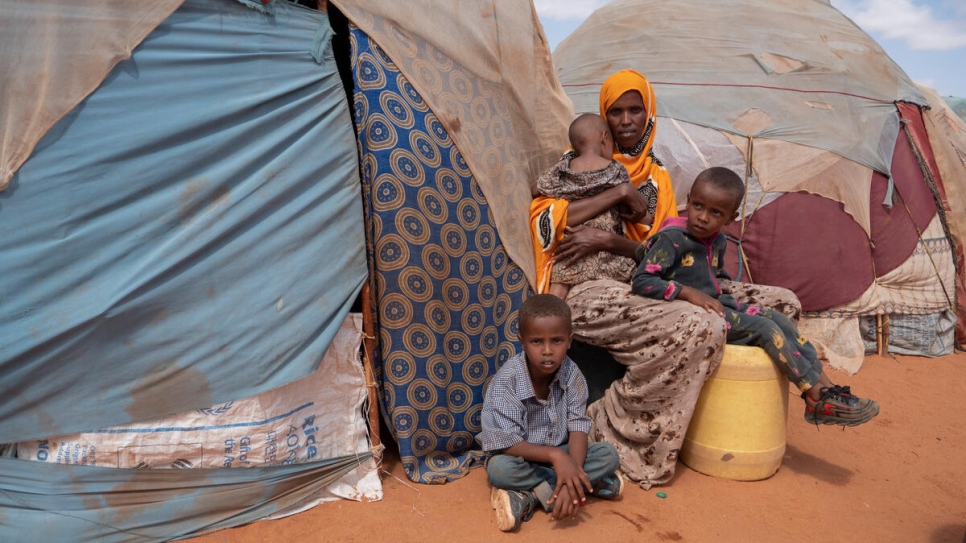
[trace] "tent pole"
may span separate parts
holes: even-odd
[[[379,408],[377,385],[374,375],[374,361],[373,356],[375,352],[376,344],[372,311],[372,302],[370,296],[370,285],[367,280],[363,285],[361,294],[363,319],[363,361],[368,399],[367,404],[368,411],[367,416],[370,440],[373,451],[381,451]],[[381,452],[375,453],[377,462],[381,460]]]
[[[880,356],[888,356],[888,348],[891,341],[891,335],[889,318],[889,314],[880,314],[876,316],[876,330],[877,352]]]
[[[750,179],[753,173],[753,162],[754,140],[753,136],[748,136],[746,166],[744,179],[745,191],[745,195],[742,200],[741,227],[737,245],[740,256],[739,261],[743,267],[748,276],[748,282],[754,285],[754,280],[751,273],[750,266],[744,251],[742,244],[746,226],[749,220],[746,214],[746,210],[748,197],[748,188]],[[758,200],[760,205],[761,199]]]
[[[746,210],[748,195],[748,188],[750,179],[753,172],[753,160],[754,140],[753,136],[748,136],[746,166],[744,178],[745,194],[742,203],[742,210],[741,215],[742,221],[742,225],[739,238],[739,242],[743,239],[746,223]]]

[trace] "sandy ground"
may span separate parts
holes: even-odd
[[[456,482],[438,486],[418,485],[406,480],[396,453],[390,449],[383,462],[384,500],[370,503],[332,502],[281,520],[264,521],[191,539],[192,543],[421,541],[472,542],[480,541],[557,542],[633,541],[676,542],[899,542],[966,543],[966,352],[935,359],[870,356],[856,376],[830,371],[833,380],[850,385],[857,394],[876,398],[883,407],[879,416],[867,425],[846,429],[810,426],[802,419],[802,399],[790,397],[787,451],[777,475],[760,482],[739,482],[702,475],[680,464],[671,484],[646,491],[630,485],[619,502],[591,501],[576,520],[556,522],[540,511],[516,533],[499,533],[489,501],[485,472],[477,469]],[[657,497],[658,490],[667,494],[666,499]]]

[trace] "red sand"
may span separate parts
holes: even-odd
[[[576,520],[555,522],[540,511],[516,533],[503,534],[496,529],[484,471],[477,469],[462,479],[445,485],[418,485],[405,479],[396,451],[387,452],[383,465],[384,501],[366,503],[338,500],[281,520],[264,521],[191,539],[192,543],[420,541],[473,542],[477,541],[558,542],[634,541],[747,542],[889,542],[966,543],[966,357],[966,352],[937,359],[869,356],[855,377],[831,370],[832,379],[851,386],[857,394],[875,398],[883,406],[878,417],[866,425],[846,429],[810,426],[802,419],[802,399],[790,397],[787,449],[781,469],[769,480],[741,483],[702,475],[680,464],[671,484],[646,491],[629,484],[620,502],[591,501]],[[656,496],[658,490],[668,495],[664,500]]]

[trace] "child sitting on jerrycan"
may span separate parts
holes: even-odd
[[[713,167],[698,174],[689,194],[685,216],[666,219],[660,230],[638,248],[639,266],[632,280],[633,291],[640,295],[656,299],[686,301],[724,317],[727,330],[727,343],[761,347],[790,380],[801,390],[805,405],[804,417],[808,423],[848,426],[855,426],[869,421],[879,413],[879,405],[874,401],[853,396],[848,386],[834,385],[824,371],[814,348],[797,330],[794,324],[782,313],[754,305],[740,304],[729,295],[722,293],[717,279],[730,279],[724,269],[724,257],[727,243],[720,229],[737,219],[739,205],[745,195],[745,187],[739,176],[727,168]]]

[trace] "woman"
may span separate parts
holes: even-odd
[[[669,174],[652,152],[655,135],[656,115],[654,92],[646,78],[632,70],[624,70],[611,75],[602,86],[600,94],[600,115],[608,121],[615,144],[613,158],[625,166],[631,178],[631,185],[622,185],[593,197],[574,202],[537,197],[531,207],[531,224],[535,226],[533,235],[537,260],[538,286],[546,283],[553,261],[568,264],[580,258],[577,254],[589,254],[588,245],[594,245],[618,255],[633,257],[636,247],[660,226],[665,218],[677,216],[676,201]],[[615,206],[619,208],[625,221],[626,237],[610,235],[602,231],[576,226]],[[565,233],[571,234],[562,245],[558,246]]]
[[[645,488],[668,482],[673,475],[677,457],[703,383],[721,360],[726,337],[724,320],[684,301],[655,301],[633,294],[628,279],[622,282],[610,279],[591,280],[571,287],[566,299],[572,309],[574,334],[577,340],[607,349],[616,361],[628,367],[624,377],[610,385],[603,398],[587,408],[593,421],[592,440],[612,442],[620,453],[622,472]],[[635,248],[667,218],[677,216],[676,203],[669,175],[652,151],[656,124],[655,97],[649,82],[640,74],[629,69],[609,76],[600,91],[600,113],[607,121],[615,142],[614,158],[626,166],[632,181],[583,200],[569,202],[538,196],[531,205],[531,223],[538,268],[538,283],[542,284],[554,261],[567,264],[601,250],[634,258]],[[789,290],[743,284],[732,293],[743,301],[771,306],[797,317],[798,303]],[[578,225],[616,205],[625,219],[625,236]],[[639,220],[652,227],[638,225]]]

